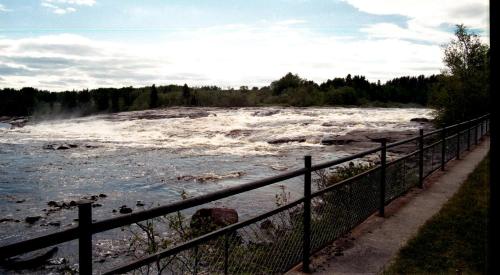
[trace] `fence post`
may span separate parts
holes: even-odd
[[[419,187],[422,188],[423,188],[423,177],[424,159],[424,131],[423,129],[419,129]]]
[[[92,219],[91,201],[85,200],[81,200],[78,205],[79,239],[79,274],[87,275],[92,273],[92,235],[91,231]]]
[[[460,141],[461,127],[458,127],[457,136],[457,144],[456,148],[457,152],[456,155],[456,159],[459,160],[460,158]]]
[[[379,212],[379,216],[381,217],[385,217],[384,209],[385,207],[385,195],[386,175],[386,139],[382,137],[381,142],[381,147],[382,145],[381,152],[381,169],[380,174],[381,172],[380,183],[380,193]]]
[[[310,272],[310,257],[311,235],[311,174],[311,156],[305,156],[304,159],[305,168],[306,170],[304,176],[304,201],[303,224],[303,272],[308,273]]]
[[[484,128],[484,120],[482,120],[481,123],[481,136],[480,134],[481,138],[482,138],[484,134],[484,130],[483,132]]]
[[[477,145],[478,143],[478,137],[477,139],[478,131],[478,126],[476,123],[475,127],[474,136],[474,144]]]
[[[471,126],[469,122],[467,126],[468,127],[467,130],[467,151],[470,151],[471,139]]]
[[[446,128],[443,128],[442,131],[442,142],[441,159],[441,170],[444,171],[445,169],[446,147]]]

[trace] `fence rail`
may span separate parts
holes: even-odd
[[[80,274],[92,274],[92,235],[107,231],[215,201],[304,175],[304,193],[303,197],[250,219],[227,226],[109,270],[104,274],[139,273],[154,272],[203,274],[214,273],[226,274],[253,273],[282,273],[302,262],[303,270],[308,272],[310,255],[336,240],[377,211],[383,218],[385,205],[414,187],[423,187],[423,180],[437,169],[444,170],[447,162],[455,158],[459,159],[462,153],[471,149],[489,130],[489,114],[478,118],[426,133],[422,130],[414,137],[388,144],[383,139],[379,147],[328,162],[312,165],[310,156],[304,157],[304,168],[189,199],[114,218],[93,222],[90,201],[79,202],[79,226],[66,230],[0,247],[0,260],[78,239],[79,269]],[[335,184],[312,192],[311,187],[313,174],[373,154],[379,154],[380,162],[377,166]],[[388,161],[387,150],[402,145],[415,145],[415,149],[410,153]]]

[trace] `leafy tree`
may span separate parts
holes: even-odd
[[[447,65],[440,83],[434,87],[431,98],[430,104],[437,108],[438,122],[443,125],[465,120],[475,117],[488,112],[489,108],[489,46],[481,42],[477,34],[471,32],[463,25],[456,25],[455,38],[445,45],[443,62]]]
[[[304,80],[301,78],[296,74],[295,75],[290,72],[280,79],[271,83],[271,89],[275,95],[281,95],[285,90],[293,88],[297,88],[303,84],[304,84]]]

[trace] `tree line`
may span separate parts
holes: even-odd
[[[406,104],[411,103],[423,106],[427,104],[427,99],[432,86],[437,82],[438,76],[399,77],[382,84],[368,82],[364,76],[354,76],[348,75],[344,78],[335,78],[320,84],[302,78],[296,74],[289,73],[278,80],[272,82],[269,86],[249,88],[243,85],[238,89],[225,89],[215,86],[191,87],[187,85],[172,85],[158,86],[154,85],[140,88],[129,87],[117,88],[101,88],[90,90],[54,92],[28,87],[17,89],[5,88],[0,90],[0,115],[7,116],[48,115],[71,114],[84,116],[97,113],[142,110],[161,107],[180,106],[239,107],[278,105],[285,106],[358,106],[363,105],[386,106],[398,103]]]

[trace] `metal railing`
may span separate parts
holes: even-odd
[[[208,194],[145,210],[109,219],[92,222],[91,202],[81,202],[78,206],[79,226],[55,233],[7,245],[0,247],[0,260],[78,239],[79,270],[80,274],[92,274],[93,235],[197,206],[304,175],[304,196],[294,201],[289,202],[271,211],[188,240],[108,270],[103,274],[138,273],[185,273],[196,274],[283,273],[301,262],[305,272],[309,272],[310,256],[347,233],[374,213],[384,216],[384,209],[387,204],[414,187],[423,187],[424,179],[436,170],[445,170],[445,163],[455,158],[459,159],[462,153],[471,149],[489,130],[489,114],[475,119],[426,133],[421,130],[415,137],[388,144],[383,138],[379,147],[328,162],[312,165],[310,156],[304,157],[304,168]],[[311,190],[312,182],[321,179],[313,178],[336,166],[340,166],[373,154],[379,154],[380,160],[378,165],[349,178],[317,190]],[[387,152],[399,146],[413,146],[409,153],[389,159]]]

